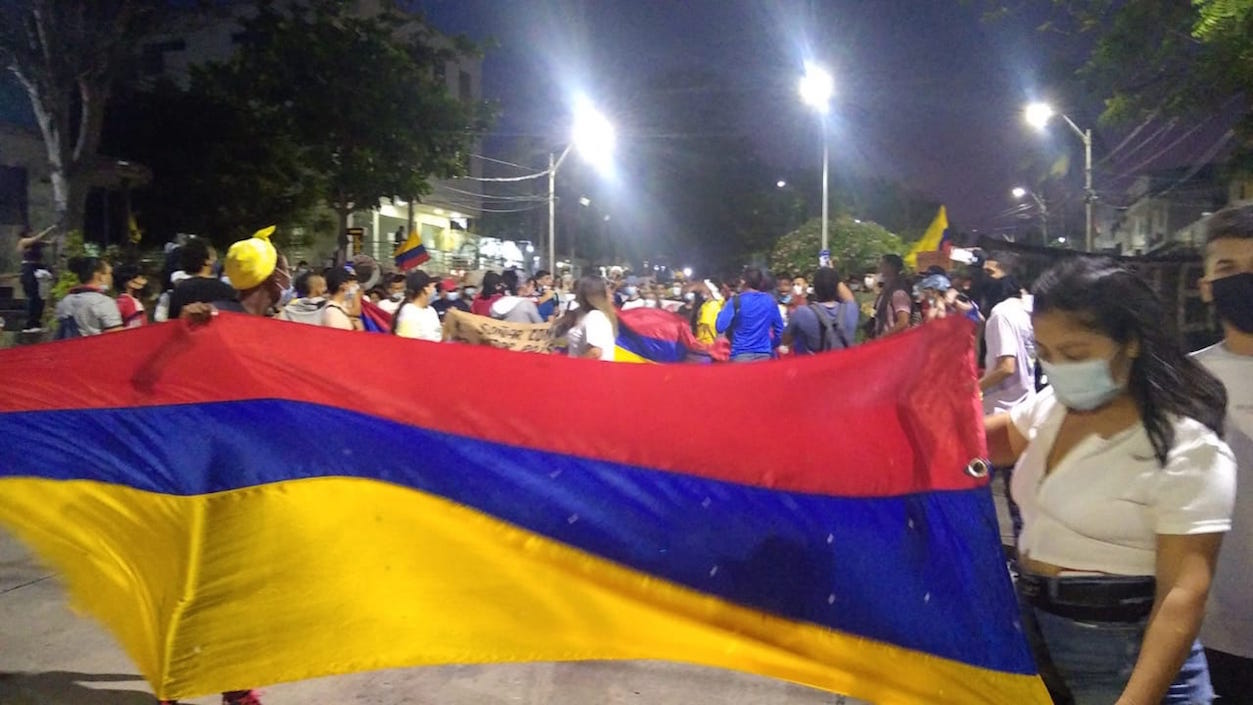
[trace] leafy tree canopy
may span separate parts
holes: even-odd
[[[907,248],[899,237],[873,222],[859,221],[847,215],[840,215],[829,221],[829,243],[834,265],[844,277],[874,270],[882,256],[889,253],[903,254]],[[818,254],[821,248],[821,218],[811,220],[778,240],[770,257],[770,266],[773,272],[812,276],[818,265]]]

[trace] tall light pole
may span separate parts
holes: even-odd
[[[1025,196],[1030,195],[1038,207],[1041,221],[1042,234],[1045,244],[1049,243],[1048,230],[1048,214],[1046,204],[1042,198],[1032,190],[1021,187],[1016,187],[1012,189],[1011,193],[1015,199],[1021,199]]]
[[[1083,142],[1085,149],[1085,205],[1086,225],[1085,238],[1086,250],[1090,252],[1094,250],[1094,217],[1093,212],[1095,197],[1092,181],[1092,134],[1091,129],[1084,130],[1080,128],[1066,115],[1062,114],[1062,118],[1069,127]],[[1045,103],[1032,103],[1027,106],[1024,113],[1026,121],[1035,128],[1043,130],[1054,116],[1058,115],[1051,106]]]
[[[822,228],[821,247],[824,257],[829,257],[829,151],[827,131],[827,118],[830,108],[830,101],[834,92],[834,82],[831,74],[821,66],[807,61],[805,65],[805,73],[800,80],[799,93],[803,102],[817,111],[821,117],[823,149],[822,186]]]
[[[549,154],[548,183],[548,259],[550,270],[555,276],[558,272],[555,243],[556,176],[558,171],[573,148],[577,148],[583,158],[601,171],[607,171],[611,165],[616,133],[612,124],[585,99],[579,98],[574,105],[574,122],[570,142],[559,156],[553,152]]]

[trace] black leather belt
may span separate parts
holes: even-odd
[[[1151,612],[1155,597],[1155,579],[1151,577],[1129,576],[1071,577],[1049,577],[1023,572],[1017,578],[1017,588],[1024,601],[1032,606],[1055,615],[1080,621],[1136,622],[1146,618]]]

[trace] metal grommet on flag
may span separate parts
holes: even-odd
[[[971,476],[977,478],[981,478],[986,477],[989,473],[990,467],[985,459],[977,458],[970,461],[966,467],[966,473]]]

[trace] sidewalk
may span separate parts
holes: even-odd
[[[373,672],[275,686],[263,690],[266,705],[728,705],[858,705],[855,701],[778,681],[719,670],[656,662],[584,662],[435,667]],[[58,583],[31,559],[12,537],[0,530],[0,705],[155,705],[147,687],[115,643],[93,622],[70,612]],[[216,705],[218,698],[203,698],[188,702],[198,705]]]

